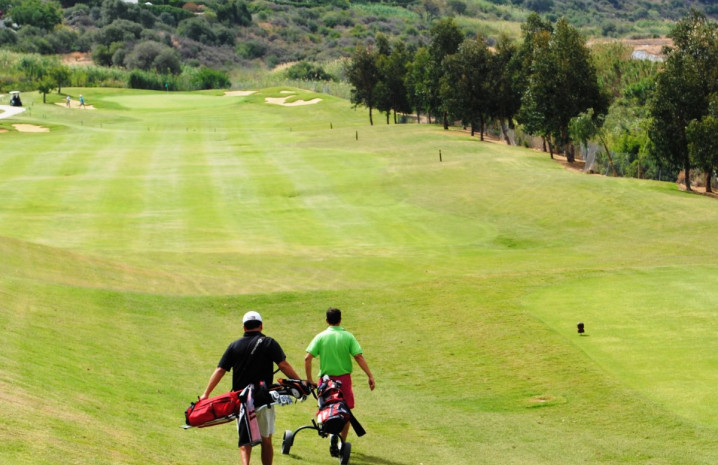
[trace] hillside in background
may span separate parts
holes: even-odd
[[[535,11],[552,21],[564,16],[589,37],[647,38],[664,36],[672,23],[695,8],[713,17],[718,13],[718,6],[711,0],[674,1],[654,0],[601,1],[565,0],[434,0],[383,2],[316,1],[302,2],[264,0],[245,2],[239,0],[186,2],[174,0],[161,0],[150,3],[127,3],[120,0],[78,2],[62,1],[62,11],[49,10],[39,15],[35,0],[0,0],[3,22],[0,28],[0,47],[18,52],[47,54],[90,53],[95,64],[133,69],[149,66],[144,58],[165,53],[162,65],[168,71],[177,70],[180,65],[203,66],[226,69],[259,65],[273,68],[278,65],[302,60],[327,62],[348,56],[357,44],[371,44],[380,33],[414,47],[428,44],[431,24],[438,18],[453,16],[467,36],[485,35],[492,44],[501,33],[518,39],[521,24],[530,12]],[[23,14],[23,7],[33,12]]]

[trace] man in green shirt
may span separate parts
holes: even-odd
[[[354,409],[354,399],[351,377],[353,369],[352,357],[368,377],[370,391],[375,389],[375,380],[363,355],[362,349],[356,338],[341,326],[341,310],[334,308],[329,308],[326,313],[326,322],[330,325],[327,329],[316,335],[309,345],[306,350],[305,363],[306,376],[309,383],[314,384],[312,374],[312,362],[315,357],[319,357],[320,363],[319,379],[326,375],[333,379],[341,382],[341,390],[346,404],[349,409]],[[346,423],[344,430],[339,434],[345,442],[350,424]]]

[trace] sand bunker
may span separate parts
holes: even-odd
[[[286,102],[287,99],[292,98],[288,96],[289,97],[271,98],[265,98],[266,103],[279,105],[286,106],[295,106],[310,105],[319,103],[323,99],[317,98],[307,101],[302,100],[298,100],[291,102]]]
[[[50,128],[29,124],[13,124],[13,127],[19,132],[50,132]]]
[[[257,92],[255,91],[237,90],[239,91],[228,91],[223,94],[226,96],[248,96],[253,94]]]

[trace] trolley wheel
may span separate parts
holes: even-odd
[[[340,454],[340,464],[343,465],[347,465],[349,462],[351,451],[351,443],[347,442],[343,442]]]
[[[292,430],[285,430],[283,438],[281,450],[282,454],[286,455],[289,454],[292,444],[293,446],[294,434]]]

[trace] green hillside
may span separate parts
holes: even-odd
[[[266,333],[281,342],[291,364],[301,369],[304,347],[323,326],[324,312],[329,305],[343,309],[346,328],[358,336],[378,383],[371,393],[361,372],[356,374],[357,415],[369,434],[352,437],[352,464],[714,464],[718,459],[718,408],[713,401],[718,345],[713,336],[718,300],[718,261],[715,232],[718,211],[714,198],[680,192],[674,183],[586,175],[564,169],[544,153],[477,140],[464,132],[420,124],[369,126],[365,109],[353,110],[347,100],[290,88],[264,88],[250,95],[224,96],[222,92],[166,93],[99,89],[66,89],[70,95],[83,94],[93,109],[69,109],[28,93],[23,98],[28,111],[0,124],[0,242],[0,328],[0,407],[6,414],[0,425],[0,464],[214,464],[239,462],[233,426],[183,431],[183,409],[202,392],[226,345],[241,334],[241,315],[249,308],[263,313]],[[309,432],[299,434],[289,456],[279,454],[282,431],[308,423],[316,409],[311,401],[278,411],[275,464],[329,464],[328,442]],[[50,132],[28,132],[20,123],[48,128]],[[578,321],[586,323],[587,336],[576,334]],[[216,392],[230,388],[225,379]]]

